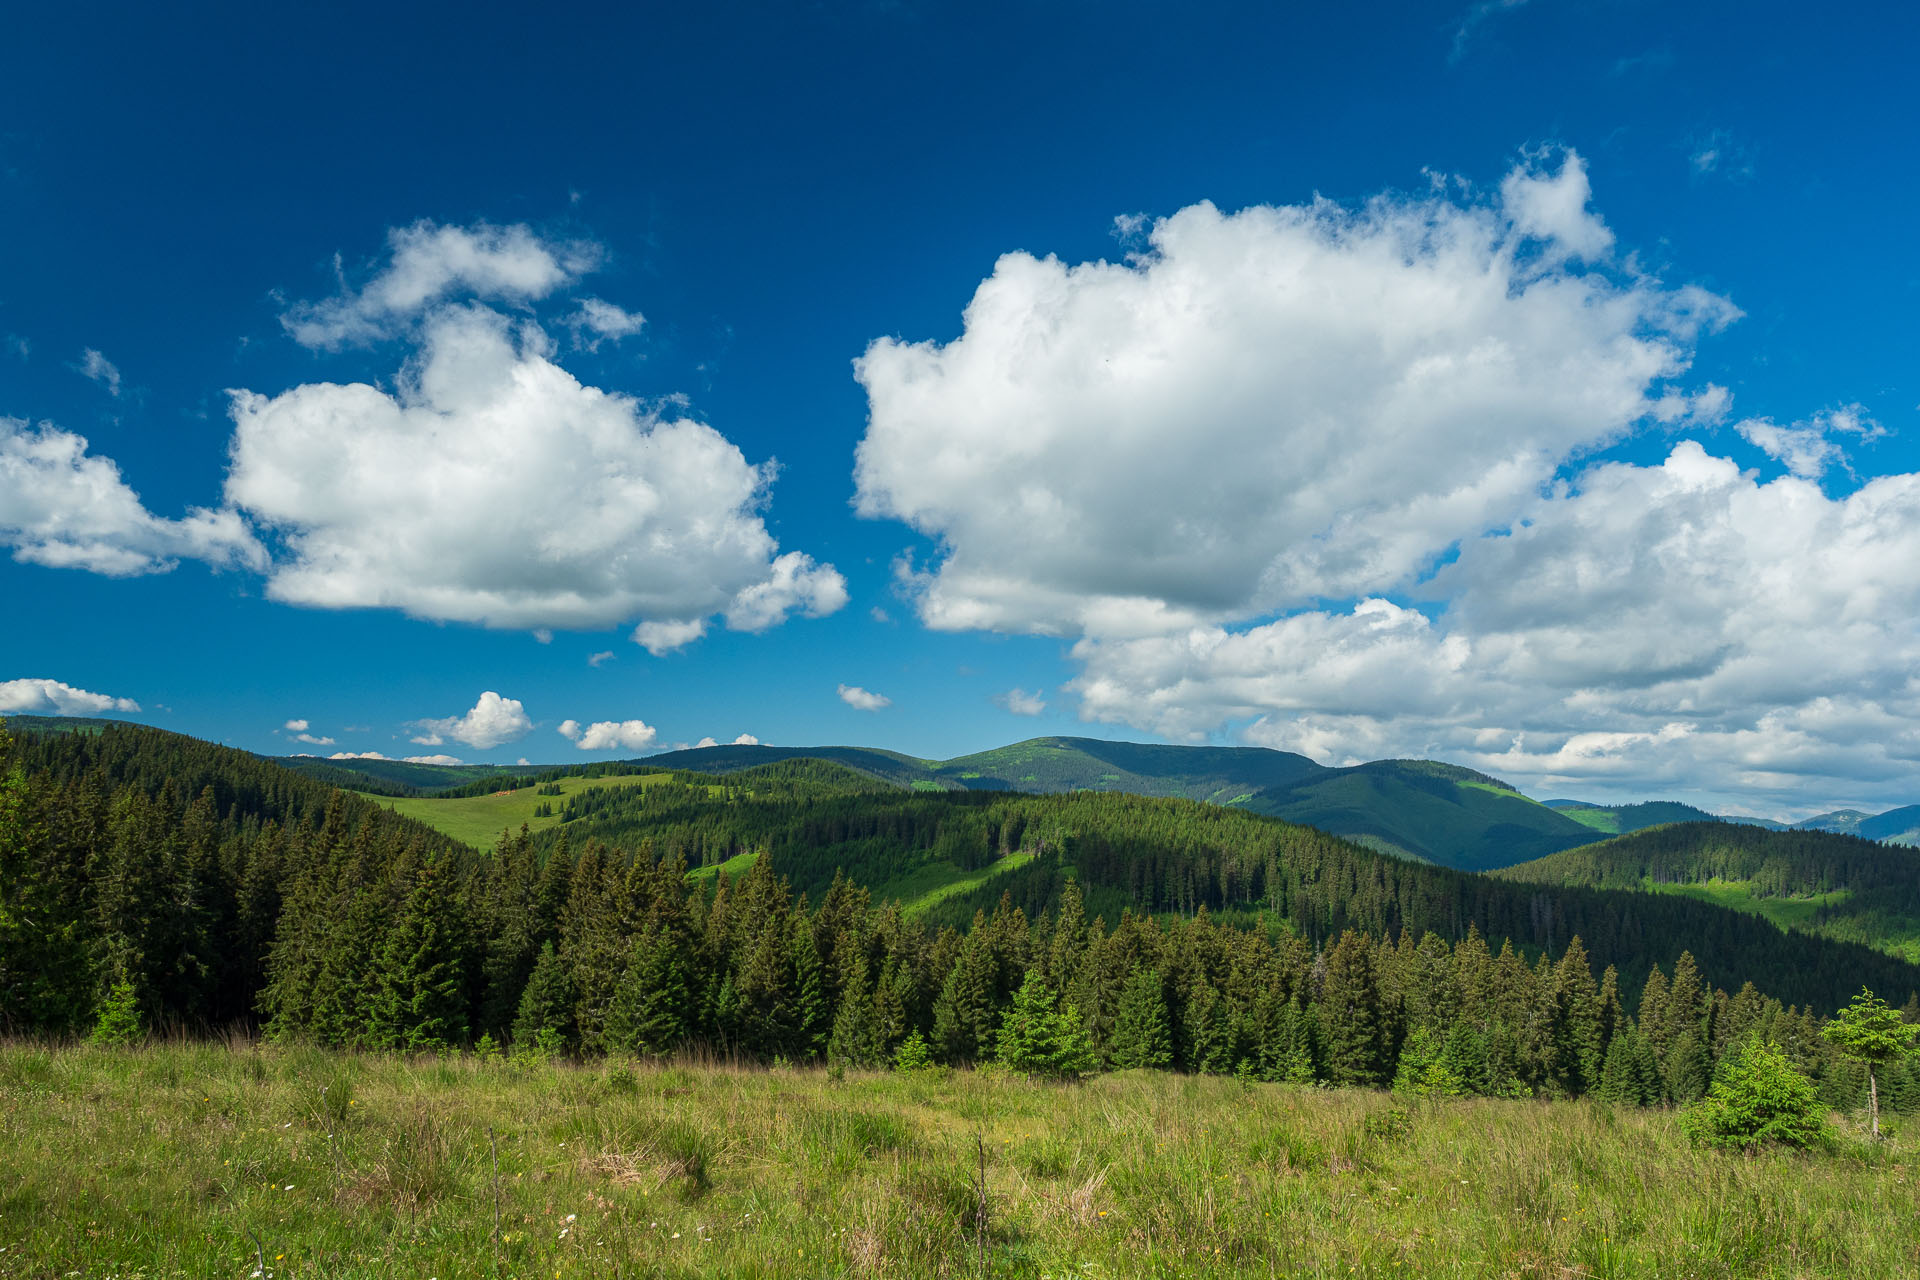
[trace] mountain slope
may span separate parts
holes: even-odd
[[[1041,793],[1105,791],[1233,805],[1354,840],[1380,852],[1467,869],[1507,865],[1590,841],[1592,829],[1520,794],[1496,779],[1464,768],[1427,761],[1384,761],[1333,769],[1296,754],[1265,749],[1149,745],[1049,736],[942,762],[842,747],[812,748],[717,747],[670,753],[647,761],[655,766],[723,772],[802,755],[833,760],[918,790],[1014,790]]]
[[[1920,962],[1920,852],[1852,836],[1810,829],[1773,830],[1711,821],[1658,827],[1559,853],[1494,873],[1501,879],[1527,883],[1685,894],[1766,917],[1786,929],[1865,944]]]
[[[1544,804],[1594,830],[1611,835],[1626,834],[1653,826],[1681,822],[1708,821],[1746,821],[1742,819],[1725,819],[1692,806],[1677,802],[1657,801],[1615,806],[1598,805],[1569,800],[1548,800]]]

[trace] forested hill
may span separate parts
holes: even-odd
[[[1864,943],[1912,960],[1920,960],[1920,850],[1812,829],[1770,829],[1716,822],[1656,827],[1504,869],[1498,877],[1531,884],[1689,893],[1770,918],[1781,926],[1816,935]]]
[[[697,749],[650,758],[652,765],[725,773],[772,760],[811,756],[835,761],[916,790],[1010,790],[1041,793],[1088,791],[1189,799],[1229,805],[1315,827],[1397,856],[1471,869],[1508,865],[1591,840],[1593,829],[1518,793],[1500,780],[1457,766],[1422,760],[1390,760],[1332,769],[1299,755],[1266,749],[1149,745],[1049,736],[940,763],[849,747],[797,748],[726,746]]]
[[[974,792],[756,795],[745,773],[725,776],[735,785],[723,800],[689,773],[680,787],[604,788],[567,799],[560,825],[536,836],[544,849],[591,840],[712,869],[760,856],[798,891],[817,898],[842,874],[883,900],[899,898],[934,924],[962,925],[1006,896],[1031,917],[1055,907],[1068,879],[1075,880],[1089,912],[1114,920],[1125,910],[1187,915],[1203,908],[1220,918],[1284,927],[1318,943],[1351,928],[1379,936],[1432,932],[1456,940],[1473,927],[1497,945],[1506,938],[1530,952],[1558,954],[1577,933],[1597,963],[1640,973],[1688,948],[1717,972],[1735,972],[1798,1004],[1850,994],[1869,971],[1892,991],[1920,986],[1920,970],[1869,950],[1808,937],[1785,947],[1779,929],[1759,918],[1692,899],[1557,885],[1531,886],[1388,857],[1315,830],[1235,809],[1171,799],[1079,792],[1042,795]]]

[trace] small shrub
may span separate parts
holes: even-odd
[[[1725,1149],[1753,1149],[1768,1143],[1806,1149],[1828,1137],[1824,1112],[1813,1084],[1773,1044],[1749,1043],[1728,1060],[1702,1100],[1682,1112],[1682,1129],[1696,1145]]]
[[[894,1055],[894,1068],[902,1072],[914,1072],[928,1070],[934,1065],[930,1047],[918,1029],[910,1032],[899,1046]]]
[[[117,1047],[131,1046],[145,1039],[139,1013],[137,996],[134,986],[124,977],[112,984],[107,997],[101,1006],[90,1039],[97,1045]]]

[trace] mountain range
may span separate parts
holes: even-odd
[[[921,791],[1105,791],[1194,800],[1230,806],[1317,828],[1389,855],[1470,870],[1510,867],[1601,840],[1671,823],[1726,822],[1780,830],[1831,832],[1887,843],[1920,846],[1920,804],[1874,815],[1843,808],[1789,825],[1753,817],[1718,815],[1679,802],[1657,801],[1611,806],[1564,798],[1536,802],[1501,780],[1464,767],[1429,760],[1384,760],[1344,767],[1326,767],[1302,755],[1264,748],[1139,744],[1078,737],[1042,737],[947,760],[926,759],[875,748],[852,746],[787,747],[732,745],[689,748],[634,760],[590,765],[495,766],[426,764],[384,759],[336,760],[310,756],[277,757],[275,762],[330,784],[375,795],[416,796],[504,789],[524,779],[558,771],[608,772],[652,768],[723,774],[786,760],[825,759],[896,786]],[[85,731],[113,721],[13,717],[15,725]]]

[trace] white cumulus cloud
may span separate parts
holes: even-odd
[[[531,730],[533,725],[520,700],[503,697],[493,690],[481,694],[474,707],[461,716],[439,719],[423,719],[413,723],[422,732],[410,740],[421,745],[438,746],[448,738],[483,751],[516,740]]]
[[[86,438],[46,424],[36,427],[18,419],[0,417],[0,543],[12,547],[15,560],[52,567],[85,569],[113,577],[168,572],[183,558],[199,559],[218,567],[241,565],[258,569],[267,563],[264,550],[236,512],[194,507],[180,520],[152,515],[112,460],[91,454]]]
[[[856,709],[866,711],[876,711],[891,705],[891,699],[860,687],[841,684],[837,688],[837,694],[844,703]]]
[[[1610,788],[1622,796],[1666,788],[1731,805],[1761,798],[1788,804],[1812,794],[1858,803],[1900,803],[1920,762],[1920,474],[1879,477],[1840,499],[1791,474],[1767,483],[1688,440],[1659,465],[1606,464],[1524,508],[1511,531],[1474,540],[1431,582],[1432,614],[1376,597],[1343,611],[1307,611],[1239,630],[1215,625],[1126,640],[1082,639],[1073,650],[1085,669],[1071,685],[1088,717],[1150,727],[1168,736],[1196,741],[1228,724],[1244,724],[1246,740],[1345,763],[1384,755],[1425,755],[1462,762],[1540,790]]]
[[[717,430],[691,419],[666,419],[631,398],[583,385],[549,359],[542,335],[483,306],[450,306],[428,317],[418,352],[391,393],[366,385],[309,384],[271,398],[243,391],[233,393],[234,440],[226,500],[278,535],[280,548],[266,585],[269,598],[313,607],[394,607],[417,617],[513,629],[610,627],[637,616],[648,620],[638,640],[658,653],[699,636],[705,618],[721,613],[735,629],[764,630],[792,612],[829,613],[846,599],[842,576],[799,552],[780,554],[760,515],[773,469],[752,464]]]
[[[283,726],[284,731],[295,733],[305,732],[310,729],[310,722],[305,718],[288,719]]]
[[[588,751],[602,751],[620,749],[636,751],[644,750],[652,746],[657,736],[657,730],[638,719],[622,721],[600,721],[585,725],[569,718],[559,726],[558,731],[562,736],[574,742],[578,749]]]
[[[90,716],[112,711],[137,712],[142,708],[132,699],[102,694],[75,687],[60,681],[44,678],[20,678],[0,682],[0,713],[66,716]]]
[[[312,745],[334,745],[336,740],[331,737],[319,736],[305,732],[301,732],[294,735],[296,741]]]
[[[1553,170],[1536,158],[1513,171],[1493,198],[1380,197],[1360,205],[1258,206],[1230,214],[1200,203],[1153,223],[1144,251],[1123,262],[1066,263],[1015,252],[1002,257],[966,307],[962,336],[945,344],[877,339],[855,366],[871,410],[855,466],[859,513],[904,520],[936,540],[939,559],[903,578],[928,625],[1054,634],[1147,635],[1405,587],[1461,540],[1501,526],[1573,454],[1614,440],[1676,401],[1670,381],[1687,369],[1694,335],[1737,314],[1723,299],[1596,264],[1612,238],[1587,205],[1586,169],[1571,152]]]

